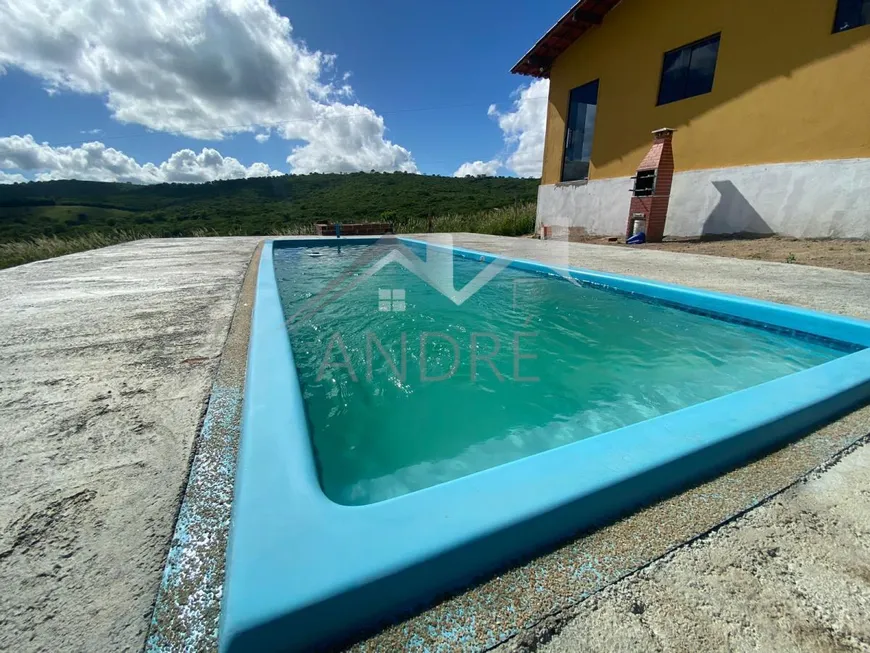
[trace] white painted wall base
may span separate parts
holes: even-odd
[[[751,166],[682,172],[675,175],[665,231],[666,236],[694,236],[737,233],[776,234],[807,238],[855,238],[870,239],[870,158]],[[566,228],[581,229],[592,235],[624,235],[628,217],[632,182],[628,177],[590,181],[585,184],[560,184],[541,186],[538,193],[537,228],[547,224],[557,234]]]

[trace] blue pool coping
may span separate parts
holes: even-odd
[[[334,238],[266,241],[261,257],[251,331],[241,441],[221,615],[220,651],[297,651],[331,645],[402,615],[546,547],[748,460],[868,401],[870,391],[870,323],[772,303],[629,277],[510,259],[513,267],[546,274],[568,274],[577,280],[703,312],[863,348],[816,367],[649,420],[383,502],[361,506],[345,506],[331,502],[321,491],[273,265],[273,248],[338,244]],[[491,262],[500,256],[454,247],[454,254]],[[342,244],[372,244],[376,239],[342,239]],[[410,238],[399,242],[434,246]]]

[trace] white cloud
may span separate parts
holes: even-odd
[[[102,129],[98,128],[93,128],[95,129],[85,130],[81,130],[80,132],[81,134],[94,135],[98,134],[102,132]]]
[[[158,165],[151,163],[141,164],[127,154],[106,146],[100,142],[83,143],[80,147],[53,147],[46,143],[37,143],[31,135],[0,137],[0,169],[16,169],[35,174],[33,178],[38,181],[54,179],[74,179],[139,183],[186,182],[202,182],[220,179],[248,178],[282,174],[261,161],[246,167],[235,158],[222,156],[217,150],[205,148],[198,154],[189,149],[180,150]],[[27,181],[21,174],[8,175],[0,170],[0,182],[7,177],[13,181]]]
[[[409,151],[384,139],[385,128],[383,118],[368,108],[357,104],[347,105],[335,102],[327,105],[317,105],[311,121],[307,123],[292,123],[282,127],[283,137],[290,139],[301,139],[307,133],[317,133],[317,139],[309,139],[308,144],[294,148],[287,161],[295,174],[327,170],[338,172],[381,170],[416,172],[417,168]]]
[[[26,182],[27,180],[23,175],[15,173],[7,173],[0,170],[0,184],[11,184],[21,182]]]
[[[366,106],[339,103],[340,98],[353,96],[351,86],[323,81],[335,77],[335,55],[310,50],[293,36],[291,23],[264,0],[93,0],[71,3],[66,0],[0,0],[0,67],[15,66],[43,80],[49,91],[63,90],[103,96],[115,120],[139,124],[151,129],[206,139],[220,139],[229,134],[273,127],[284,137],[306,141],[289,156],[295,171],[417,170],[409,151],[385,139],[383,119]]]
[[[259,133],[255,135],[255,140],[259,143],[263,143],[267,142],[270,138],[271,132],[267,131],[265,132]]]
[[[549,89],[549,79],[540,79],[525,87],[520,87],[513,105],[513,110],[503,113],[494,105],[489,106],[488,115],[495,117],[502,131],[506,147],[509,153],[505,159],[505,165],[521,177],[540,177],[542,169],[544,141],[546,124],[547,100]]]
[[[453,174],[454,177],[477,176],[481,175],[490,176],[496,176],[501,163],[498,159],[485,162],[479,160],[472,162],[467,162],[462,164]]]

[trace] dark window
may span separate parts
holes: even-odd
[[[639,171],[635,178],[634,195],[640,197],[653,195],[656,178],[656,170],[647,170],[645,171]]]
[[[712,90],[721,36],[718,34],[697,42],[665,53],[657,105],[661,105],[708,93]]]
[[[838,0],[834,29],[835,33],[844,31],[858,27],[870,25],[870,0]]]
[[[564,159],[562,173],[562,182],[587,179],[590,163],[596,113],[599,82],[597,80],[572,90],[570,95]]]

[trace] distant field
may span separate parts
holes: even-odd
[[[38,223],[42,228],[42,235],[52,235],[58,232],[63,233],[68,231],[70,227],[82,226],[86,228],[91,223],[103,225],[113,228],[130,224],[135,222],[135,213],[127,210],[80,205],[55,205],[53,206],[36,206],[4,207],[0,208],[2,213],[4,226],[12,226],[19,225],[25,227]]]
[[[80,221],[87,221],[91,219],[106,221],[111,219],[126,220],[135,215],[135,212],[127,210],[80,205],[57,205],[53,206],[2,207],[3,215],[15,222],[17,218],[41,218],[65,221],[69,220]]]
[[[428,231],[430,224],[434,232],[470,232],[509,236],[522,236],[533,232],[535,221],[535,203],[525,203],[470,213],[466,215],[451,214],[406,221],[396,224],[399,233],[420,233]],[[96,232],[67,236],[40,236],[9,242],[0,242],[0,269],[31,262],[144,238],[155,237],[161,235],[139,230],[116,230],[105,232]],[[314,233],[310,224],[285,226],[260,235],[294,235]],[[82,207],[54,207],[37,207],[41,212],[35,214],[47,220],[65,216],[62,210]],[[216,231],[207,229],[191,230],[188,236],[202,237],[223,235]],[[114,209],[100,209],[107,212],[105,216],[113,215]]]

